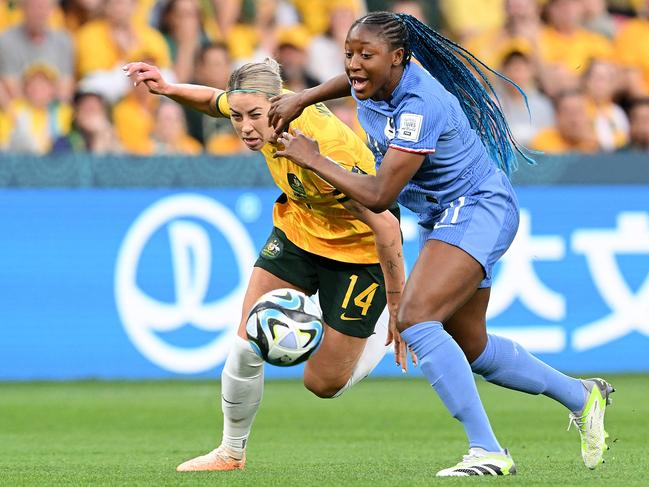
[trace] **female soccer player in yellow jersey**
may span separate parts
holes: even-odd
[[[224,427],[221,445],[210,453],[190,460],[178,466],[177,471],[222,470],[244,469],[245,447],[263,393],[263,361],[254,353],[246,339],[245,324],[249,309],[266,292],[279,288],[294,288],[311,295],[318,291],[325,324],[325,333],[320,349],[305,365],[304,386],[320,398],[336,397],[369,374],[383,356],[389,343],[394,340],[396,362],[406,370],[406,350],[394,325],[398,303],[405,279],[399,222],[389,210],[376,214],[346,197],[315,174],[282,157],[273,157],[280,147],[273,140],[274,130],[268,123],[269,98],[283,93],[278,63],[268,59],[264,62],[246,64],[232,73],[227,91],[196,85],[166,83],[156,67],[140,62],[130,63],[123,68],[136,84],[145,83],[151,93],[162,95],[212,116],[230,118],[236,132],[247,147],[264,155],[275,183],[283,192],[274,205],[272,231],[256,262],[245,296],[237,337],[225,363],[222,374],[222,404]],[[374,158],[363,142],[321,103],[306,109],[290,126],[317,140],[321,153],[349,171],[374,174]]]

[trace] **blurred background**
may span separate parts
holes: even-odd
[[[281,63],[287,89],[302,90],[343,72],[343,42],[352,20],[373,9],[410,13],[465,47],[492,68],[502,72],[526,91],[529,113],[520,93],[496,79],[492,82],[516,140],[539,153],[535,167],[522,162],[513,177],[521,201],[522,219],[517,241],[497,268],[490,313],[492,331],[510,335],[551,364],[568,372],[649,372],[649,221],[649,0],[373,0],[1,0],[0,13],[0,380],[104,378],[218,377],[239,317],[242,297],[252,265],[272,226],[271,207],[278,193],[260,156],[246,149],[235,136],[228,120],[207,117],[133,87],[120,68],[130,61],[147,61],[161,67],[169,80],[225,88],[230,72],[244,63],[274,57]],[[416,217],[406,211],[402,219],[406,263],[411,266],[417,254]],[[351,98],[327,104],[346,123],[363,136]],[[300,376],[301,369],[268,367],[267,377]],[[399,374],[389,356],[375,372],[379,375]]]

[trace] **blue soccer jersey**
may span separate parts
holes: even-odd
[[[420,245],[425,245],[428,240],[440,240],[463,249],[477,260],[483,267],[485,276],[479,287],[490,287],[493,266],[513,241],[518,225],[518,202],[507,177],[491,159],[479,136],[472,128],[456,97],[451,94],[434,78],[416,63],[409,63],[405,68],[402,78],[388,101],[357,100],[359,119],[368,136],[368,142],[379,167],[387,150],[391,149],[425,155],[422,165],[400,193],[398,202],[419,215]]]
[[[472,188],[494,171],[495,167],[478,135],[471,127],[457,99],[451,94],[434,78],[418,64],[411,62],[406,66],[401,80],[389,101],[357,100],[359,121],[368,135],[368,143],[375,156],[377,167],[381,164],[382,159],[389,148],[425,155],[423,164],[399,196],[399,203],[421,215],[431,212],[431,203],[438,203],[444,206],[461,196],[471,192]]]

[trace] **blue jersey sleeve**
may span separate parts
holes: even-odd
[[[448,112],[441,101],[434,97],[426,101],[418,95],[410,96],[399,105],[394,117],[396,128],[395,135],[388,147],[408,152],[425,154],[434,153],[440,136],[447,124]]]

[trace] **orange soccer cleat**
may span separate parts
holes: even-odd
[[[219,447],[206,454],[189,460],[179,465],[176,470],[180,472],[211,471],[219,471],[244,470],[246,460],[244,451],[240,456],[220,445]]]

